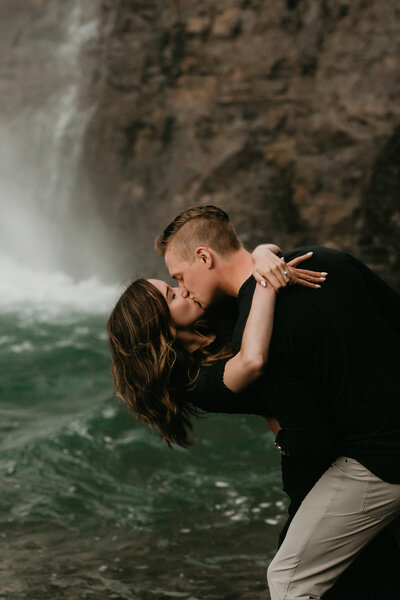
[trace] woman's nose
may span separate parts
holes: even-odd
[[[183,287],[174,287],[173,290],[174,293],[182,295],[183,298],[187,298],[189,296],[189,292]]]

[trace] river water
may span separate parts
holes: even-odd
[[[158,600],[171,598],[251,600],[268,598],[265,581],[266,565],[272,556],[285,513],[285,501],[281,487],[278,455],[272,445],[272,435],[261,418],[241,415],[209,415],[196,421],[193,448],[169,450],[159,437],[140,425],[112,395],[109,352],[105,330],[106,317],[119,290],[93,279],[77,283],[64,274],[34,271],[3,256],[0,260],[3,282],[0,306],[0,353],[1,415],[0,470],[2,486],[0,505],[0,599],[73,599],[77,598]]]
[[[285,501],[281,487],[279,460],[264,419],[240,415],[213,415],[196,421],[193,448],[170,451],[158,437],[139,424],[113,396],[105,323],[120,288],[103,285],[95,276],[79,282],[66,275],[77,260],[85,272],[94,272],[92,254],[107,262],[106,234],[95,240],[74,210],[80,203],[75,184],[85,133],[95,106],[90,104],[90,60],[95,61],[97,53],[82,54],[88,43],[95,47],[100,25],[100,0],[61,0],[43,5],[42,17],[27,25],[10,51],[38,77],[34,95],[22,68],[15,71],[15,98],[27,98],[18,115],[0,121],[0,274],[0,481],[0,600],[119,599],[255,600],[268,598],[265,579],[267,563],[272,556],[285,515]]]

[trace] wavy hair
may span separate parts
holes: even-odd
[[[231,355],[228,345],[217,347],[213,353],[205,349],[190,353],[176,340],[176,332],[167,302],[159,290],[145,279],[138,279],[129,285],[116,304],[107,322],[107,329],[111,348],[113,385],[115,395],[122,399],[138,421],[146,422],[152,430],[157,429],[171,450],[173,443],[186,448],[194,443],[188,439],[188,431],[192,431],[192,416],[199,416],[198,410],[184,398],[184,393],[195,387],[201,367]],[[198,324],[204,334],[209,324],[205,320]]]

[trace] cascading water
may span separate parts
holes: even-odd
[[[16,22],[11,56],[13,61],[13,79],[6,91],[8,100],[7,113],[0,117],[0,252],[34,268],[52,270],[66,269],[74,274],[76,262],[89,263],[85,273],[90,274],[90,259],[97,251],[95,239],[88,239],[79,218],[80,200],[76,180],[80,166],[82,145],[87,126],[95,108],[95,102],[87,97],[94,71],[95,52],[90,53],[90,48],[95,46],[99,35],[100,0],[57,0],[46,3],[41,12],[31,13],[31,22]],[[2,72],[7,71],[5,58]]]
[[[283,511],[278,459],[263,421],[249,417],[227,418],[221,415],[195,424],[197,442],[189,452],[178,448],[172,454],[156,436],[140,426],[112,396],[105,319],[119,288],[102,285],[94,275],[77,283],[71,276],[76,258],[90,265],[90,246],[97,252],[96,239],[86,238],[79,222],[79,198],[75,182],[81,158],[82,141],[95,104],[86,97],[95,59],[84,52],[97,38],[100,0],[55,0],[26,2],[10,0],[10,10],[18,28],[0,22],[0,48],[6,39],[11,52],[0,60],[0,85],[7,88],[0,98],[4,114],[0,119],[0,392],[0,475],[2,483],[0,506],[0,597],[8,600],[115,599],[208,598],[218,600],[231,595],[232,588],[243,592],[243,598],[265,598],[264,576],[267,553],[272,553]]]

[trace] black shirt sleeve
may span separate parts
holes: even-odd
[[[185,394],[185,399],[189,401],[199,408],[207,412],[226,413],[261,414],[256,402],[251,400],[251,396],[246,391],[239,393],[235,393],[225,386],[223,376],[226,363],[229,359],[228,358],[216,362],[213,365],[202,367],[194,389]]]
[[[371,297],[391,329],[400,337],[400,295],[380,278],[377,274],[372,271],[365,265],[351,255],[347,255],[361,272]]]

